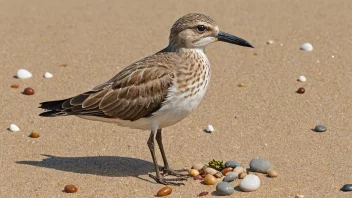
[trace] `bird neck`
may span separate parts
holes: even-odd
[[[170,43],[167,47],[157,53],[173,52],[201,52],[205,53],[205,52],[204,48],[180,48],[175,46],[171,44]]]

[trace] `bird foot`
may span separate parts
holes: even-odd
[[[169,168],[165,168],[165,167],[160,170],[163,172],[163,175],[170,175],[178,177],[182,177],[186,178],[189,177],[188,171],[189,171],[188,169],[184,169],[174,170]],[[181,172],[186,172],[187,170],[187,173],[183,173]]]
[[[162,184],[167,185],[171,185],[178,186],[185,185],[185,184],[181,182],[177,182],[177,181],[181,181],[186,180],[188,179],[182,177],[172,178],[165,178],[162,176],[160,176],[158,177],[151,174],[149,174],[149,177],[153,178],[156,182]]]

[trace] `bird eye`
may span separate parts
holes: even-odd
[[[199,32],[203,32],[207,29],[206,26],[202,25],[198,25],[197,28],[197,29]]]

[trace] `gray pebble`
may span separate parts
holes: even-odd
[[[225,168],[226,168],[230,167],[234,169],[235,168],[238,166],[240,166],[240,163],[233,161],[227,161],[225,164]]]
[[[314,131],[319,132],[325,132],[327,129],[325,125],[317,125],[316,127],[315,125]]]
[[[228,172],[224,178],[223,179],[224,182],[231,182],[235,180],[236,178],[237,180],[238,174],[239,173],[233,172]]]
[[[232,195],[230,194],[234,193],[234,188],[230,183],[224,182],[219,182],[216,187],[216,193],[220,195]]]
[[[345,184],[340,190],[345,192],[352,191],[352,184]]]
[[[250,169],[255,172],[266,173],[267,173],[268,170],[271,166],[269,161],[261,158],[253,158],[250,162]]]

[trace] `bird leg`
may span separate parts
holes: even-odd
[[[157,132],[156,136],[156,140],[158,144],[163,160],[164,164],[163,173],[167,175],[171,175],[179,177],[186,177],[189,175],[187,174],[183,174],[179,172],[189,171],[187,169],[175,170],[174,170],[170,168],[166,158],[165,152],[163,147],[162,138],[162,132],[161,134],[162,129],[158,129]]]
[[[160,173],[159,167],[157,161],[155,153],[154,140],[155,132],[156,131],[152,130],[149,138],[147,143],[152,156],[153,161],[156,173],[156,176],[149,174],[149,177],[153,178],[156,182],[166,185],[178,185],[178,186],[183,185],[185,184],[178,182],[172,182],[175,181],[181,181],[185,179],[183,178],[164,178]]]

